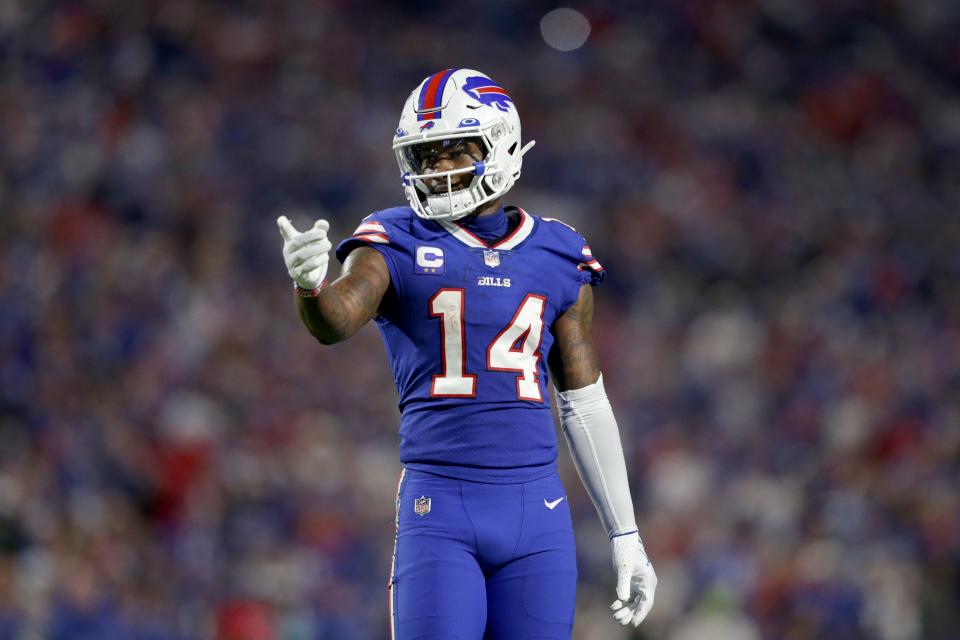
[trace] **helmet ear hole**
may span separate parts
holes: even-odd
[[[511,156],[512,155],[514,154],[519,143],[515,142],[509,147],[508,152]]]
[[[490,176],[488,184],[495,191],[500,190],[504,185],[506,181],[506,178],[503,172],[496,172]]]

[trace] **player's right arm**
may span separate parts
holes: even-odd
[[[359,247],[350,253],[345,262],[341,276],[330,285],[319,290],[316,296],[296,296],[297,305],[300,316],[309,331],[323,344],[332,344],[345,340],[353,335],[376,314],[382,299],[390,284],[389,273],[383,256],[375,250],[368,247]]]
[[[389,272],[383,256],[376,250],[366,247],[360,247],[350,253],[345,262],[341,276],[329,286],[324,286],[331,245],[326,235],[329,225],[324,220],[318,220],[312,229],[299,233],[285,216],[281,216],[277,222],[284,241],[283,254],[288,271],[296,286],[296,302],[300,317],[312,335],[323,344],[334,344],[350,337],[375,315],[390,284]]]

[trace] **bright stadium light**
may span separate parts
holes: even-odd
[[[560,51],[573,51],[584,45],[589,36],[591,29],[590,23],[582,13],[574,9],[568,8],[559,8],[546,13],[540,21],[541,34],[548,45]]]

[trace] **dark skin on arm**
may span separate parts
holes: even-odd
[[[390,276],[383,256],[375,250],[368,247],[359,247],[350,253],[345,262],[342,275],[329,286],[321,290],[317,297],[297,298],[298,310],[301,318],[312,335],[323,344],[329,345],[345,340],[353,335],[365,324],[376,315],[380,304],[390,285]]]
[[[599,379],[600,373],[599,361],[592,337],[593,303],[593,294],[591,285],[581,286],[577,301],[562,315],[555,321],[551,330],[555,340],[553,347],[548,355],[548,365],[556,388],[560,391],[582,388],[595,383]]]

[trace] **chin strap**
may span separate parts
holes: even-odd
[[[531,140],[522,147],[520,151],[520,155],[521,159],[536,143],[536,140]]]

